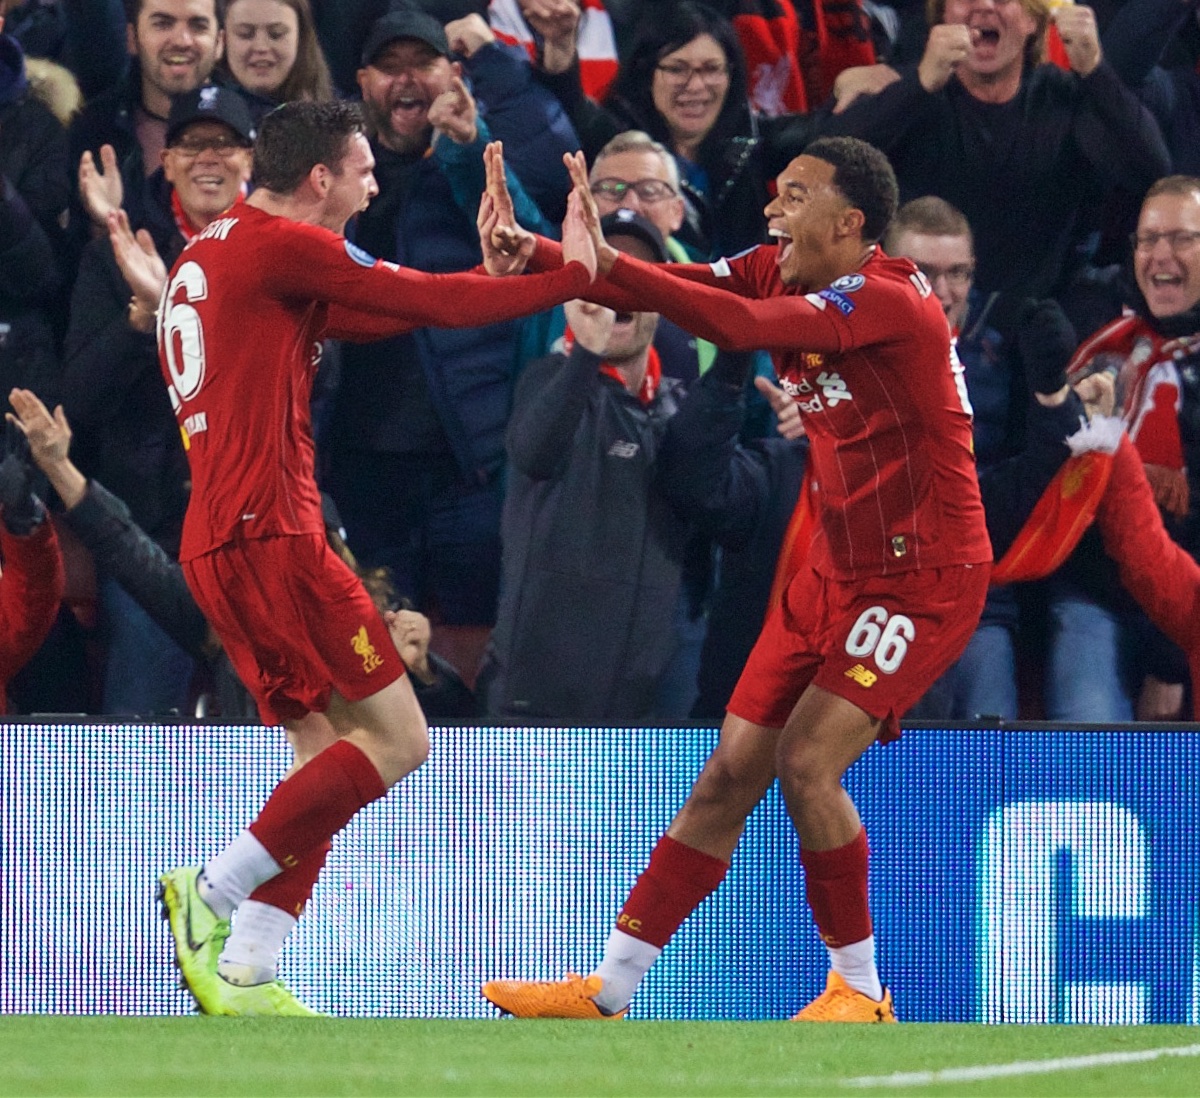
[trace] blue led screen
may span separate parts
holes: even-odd
[[[848,776],[872,845],[872,897],[881,967],[903,1021],[1200,1023],[1200,736],[1193,730],[1044,731],[1009,729],[907,729],[901,744],[872,749]],[[594,966],[621,902],[716,741],[707,728],[570,729],[453,727],[433,729],[431,761],[341,834],[308,913],[287,946],[281,974],[311,1006],[336,1015],[486,1017],[494,1012],[477,994],[484,979],[507,976],[552,978]],[[191,1002],[176,984],[168,937],[154,901],[156,875],[165,868],[211,855],[248,823],[288,764],[279,731],[208,725],[57,725],[11,722],[0,740],[0,1012],[185,1014]],[[803,900],[796,842],[776,792],[754,814],[726,884],[683,926],[635,999],[633,1018],[785,1018],[821,990],[827,963]]]

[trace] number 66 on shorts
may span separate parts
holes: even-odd
[[[885,723],[880,735],[882,742],[899,736],[898,720],[959,657],[976,628],[986,595],[990,564],[980,563],[845,580],[827,578],[806,567],[793,578],[781,605],[771,612],[731,699],[729,712],[765,727],[782,727],[800,695],[811,683],[848,700]]]

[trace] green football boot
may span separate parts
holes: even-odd
[[[242,986],[234,984],[217,975],[214,1007],[206,1012],[213,1014],[232,1016],[298,1016],[313,1017],[321,1014],[302,1003],[280,980]]]
[[[224,983],[217,977],[217,961],[230,931],[230,920],[220,918],[199,895],[196,887],[202,866],[188,866],[172,869],[160,877],[159,897],[174,940],[176,962],[186,987],[202,1013],[218,1013],[220,985]]]

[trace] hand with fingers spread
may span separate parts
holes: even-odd
[[[477,224],[485,269],[494,277],[521,273],[535,250],[536,238],[518,224],[505,176],[502,143],[497,141],[485,145],[484,154],[486,186],[477,215]]]
[[[777,419],[777,431],[782,438],[792,440],[804,437],[805,432],[799,408],[794,399],[781,388],[762,375],[754,378],[754,386],[768,401]]]
[[[134,235],[127,216],[122,209],[108,215],[107,226],[115,260],[132,292],[131,323],[137,326],[136,314],[153,319],[158,309],[158,303],[167,282],[167,267],[159,254],[149,233],[143,228]]]
[[[15,412],[6,413],[6,419],[24,435],[28,443],[32,460],[45,475],[58,494],[65,508],[69,510],[83,498],[87,485],[86,479],[68,458],[72,432],[61,405],[57,406],[52,415],[38,396],[30,390],[15,388],[10,392],[9,401]]]
[[[110,143],[100,146],[100,164],[97,165],[90,151],[85,151],[81,156],[78,174],[78,185],[82,203],[94,226],[100,230],[106,230],[108,215],[121,209],[123,205],[123,185],[114,148]]]
[[[478,135],[478,112],[476,102],[461,77],[455,76],[450,87],[435,98],[428,111],[428,120],[437,132],[458,144],[469,144],[475,141]]]

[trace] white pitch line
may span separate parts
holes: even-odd
[[[890,1075],[866,1076],[842,1080],[842,1086],[864,1088],[917,1086],[940,1083],[979,1081],[1002,1077],[1051,1073],[1150,1061],[1164,1057],[1200,1057],[1200,1044],[1130,1052],[1110,1053],[1042,1060],[1018,1061],[1005,1064],[983,1065],[923,1072],[895,1073]]]

